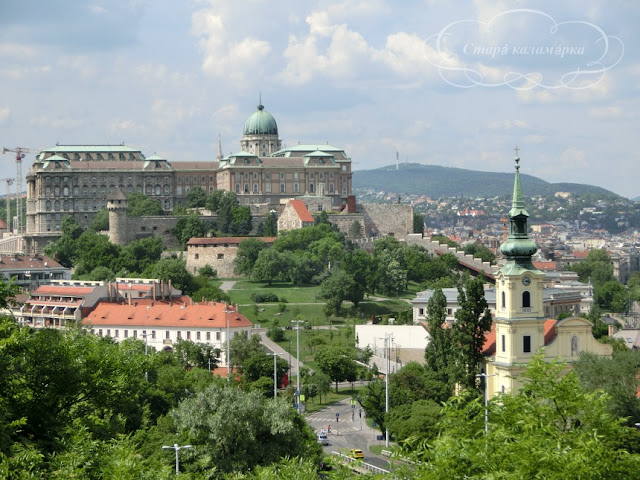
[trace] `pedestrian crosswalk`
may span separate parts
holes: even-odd
[[[352,432],[360,432],[362,429],[361,420],[356,414],[354,420],[348,417],[346,418],[341,417],[337,423],[336,421],[336,417],[328,414],[325,412],[319,412],[306,417],[307,421],[315,430],[319,431],[324,428],[327,433],[336,434],[346,434]]]

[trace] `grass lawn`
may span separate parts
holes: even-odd
[[[289,283],[273,283],[270,288],[265,282],[254,282],[247,280],[240,280],[227,292],[230,296],[233,303],[237,303],[241,305],[254,303],[250,296],[257,293],[268,293],[277,295],[279,299],[285,299],[289,303],[319,303],[324,304],[323,300],[315,297],[320,288],[316,286],[306,287],[296,287]]]

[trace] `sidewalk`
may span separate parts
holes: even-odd
[[[280,357],[288,361],[289,361],[289,354],[291,358],[291,378],[298,375],[297,362],[295,353],[290,354],[279,345],[271,340],[266,334],[266,329],[261,328],[259,329],[254,329],[251,333],[256,333],[260,335],[261,339],[263,345],[272,352],[282,356]],[[304,363],[300,360],[300,367],[304,367]],[[313,370],[310,370],[310,373],[313,373]]]

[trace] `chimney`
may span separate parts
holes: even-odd
[[[356,213],[356,199],[355,195],[351,195],[347,196],[347,213]]]

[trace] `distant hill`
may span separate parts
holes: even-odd
[[[487,197],[511,195],[513,191],[514,174],[488,172],[421,164],[400,164],[397,171],[395,165],[369,170],[359,170],[353,172],[353,185],[355,189],[369,189],[400,194],[426,195],[430,197],[450,197],[463,195],[469,197]],[[619,196],[603,188],[589,185],[570,183],[550,183],[533,176],[525,174],[521,174],[523,192],[526,196],[537,195],[552,195],[557,192],[568,192],[576,194],[601,194]]]

